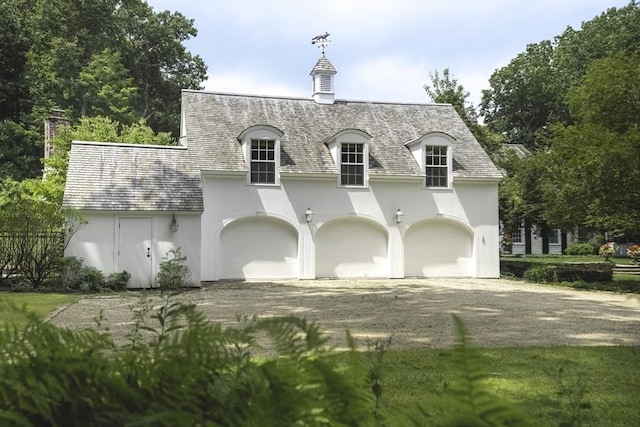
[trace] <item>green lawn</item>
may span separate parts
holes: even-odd
[[[640,426],[640,347],[527,347],[520,348],[481,349],[481,358],[489,375],[486,386],[493,395],[516,404],[525,413],[530,415],[536,426]],[[426,349],[422,350],[390,351],[384,356],[381,382],[383,403],[381,412],[391,421],[390,425],[406,425],[396,414],[405,413],[419,404],[428,409],[434,410],[434,402],[438,396],[445,395],[456,376],[451,360],[451,350]],[[338,354],[339,359],[347,356]]]
[[[13,310],[8,309],[8,305],[13,305],[17,307],[26,307],[27,311],[31,312],[40,318],[43,318],[52,313],[59,307],[66,305],[73,301],[76,297],[72,295],[45,293],[11,293],[5,292],[0,294],[0,327],[9,321],[13,324],[20,326],[26,324],[26,318],[20,318],[20,313]]]

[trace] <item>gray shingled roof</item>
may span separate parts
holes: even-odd
[[[68,171],[63,204],[80,209],[94,210],[183,211],[203,211],[202,185],[199,170],[192,168],[185,147],[177,147],[81,142],[74,142],[70,150]]]
[[[271,125],[284,132],[281,142],[281,173],[316,173],[338,174],[337,168],[324,141],[345,129],[358,129],[370,133],[370,176],[415,176],[424,175],[409,150],[404,144],[432,132],[444,132],[456,139],[453,148],[454,178],[482,178],[498,179],[503,177],[450,104],[403,104],[336,100],[334,104],[319,104],[311,99],[286,98],[240,95],[184,90],[182,97],[186,143],[199,169],[206,171],[246,171],[246,166],[237,137],[246,129],[255,125]]]

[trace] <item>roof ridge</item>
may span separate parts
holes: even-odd
[[[186,92],[203,95],[215,95],[237,97],[284,100],[293,100],[308,101],[316,103],[311,97],[303,97],[280,95],[267,95],[214,91],[187,89],[183,89],[182,92]],[[359,99],[346,99],[336,98],[335,104],[343,103],[342,104],[348,103],[390,105],[405,105],[428,106],[437,106],[448,107],[453,105],[449,103],[419,102],[384,101],[365,100]]]

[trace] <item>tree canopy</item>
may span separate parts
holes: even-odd
[[[452,105],[465,123],[489,155],[493,157],[499,149],[503,139],[499,134],[491,131],[485,126],[479,124],[476,109],[468,99],[470,95],[447,68],[442,71],[442,76],[437,70],[429,73],[431,85],[424,85],[423,88],[432,101],[438,103],[447,103]]]
[[[580,30],[569,28],[553,40],[530,45],[506,66],[495,71],[489,80],[490,88],[482,93],[481,112],[489,129],[505,136],[508,142],[524,144],[534,155],[516,162],[503,163],[507,176],[501,190],[501,215],[504,223],[513,224],[519,219],[528,219],[542,226],[547,224],[568,229],[583,227],[616,235],[640,235],[640,207],[638,200],[640,153],[639,123],[640,119],[640,81],[637,77],[640,70],[640,7],[632,0],[626,7],[612,8],[582,25]]]
[[[1,148],[0,157],[12,166],[2,167],[0,178],[10,176],[19,179],[39,176],[43,170],[39,160],[42,156],[42,123],[50,108],[63,108],[72,121],[91,116],[107,116],[124,125],[133,125],[141,119],[156,132],[170,132],[176,139],[179,133],[180,93],[181,89],[199,89],[206,78],[206,66],[200,57],[189,52],[182,43],[197,34],[192,20],[177,12],[156,12],[143,0],[98,0],[87,2],[68,0],[3,0],[0,4],[0,123],[4,124],[0,138],[13,141],[23,138],[19,150]],[[6,125],[9,121],[19,126]]]

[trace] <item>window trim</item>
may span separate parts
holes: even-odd
[[[423,189],[434,190],[453,190],[453,145],[456,140],[452,136],[442,132],[431,132],[404,144],[410,150],[421,170],[423,178],[422,183]],[[427,163],[426,159],[427,153],[427,147],[446,147],[446,186],[433,186],[427,185]]]
[[[256,125],[246,129],[237,137],[241,145],[247,170],[245,184],[253,186],[280,186],[280,141],[284,133],[277,128],[267,125]],[[261,182],[252,182],[252,143],[257,140],[269,140],[274,142],[274,182],[265,183]]]
[[[276,153],[276,142],[274,139],[264,138],[251,138],[249,150],[250,154],[249,162],[249,180],[251,184],[261,185],[268,184],[272,185],[276,183],[277,166],[276,165],[277,158]],[[262,168],[253,169],[260,165],[268,165],[272,164],[273,171],[267,170],[259,170]],[[269,180],[265,181],[260,181],[260,177],[264,175],[268,177],[273,173],[273,181]],[[258,179],[254,182],[254,173]],[[266,158],[264,159],[261,158],[263,153]],[[254,154],[258,156],[254,159]]]
[[[346,129],[337,133],[325,142],[329,149],[338,171],[337,186],[341,188],[369,188],[369,143],[371,136],[367,133],[358,129]],[[343,184],[342,163],[342,147],[346,144],[358,144],[362,146],[362,165],[363,169],[362,176],[362,184]]]
[[[424,184],[426,188],[450,188],[451,175],[450,170],[451,170],[450,149],[449,145],[435,144],[425,144],[423,148],[423,154],[425,158],[425,179]],[[429,174],[427,171],[431,168],[433,172],[444,170],[445,176],[443,177],[439,174]],[[439,182],[444,178],[445,182],[444,185],[434,185],[434,180]],[[431,156],[433,160],[439,160],[430,164],[426,161]],[[445,162],[445,165],[439,164],[442,160],[443,158]],[[444,156],[441,151],[443,148],[445,151]],[[430,150],[435,151],[430,155]],[[429,179],[432,182],[429,184]]]
[[[360,142],[349,142],[345,141],[340,143],[340,186],[345,187],[364,187],[365,185],[367,168],[366,169],[365,152],[365,144]],[[362,169],[359,173],[351,173],[348,171],[345,172],[345,166],[348,167],[350,166],[355,169],[360,168]],[[344,161],[345,156],[349,157],[353,156],[357,158],[359,155],[360,159],[360,162],[356,161],[352,162]],[[356,181],[360,178],[362,182],[360,183],[352,183],[348,182],[350,177],[354,177]],[[356,149],[353,151],[344,151],[350,148]]]

